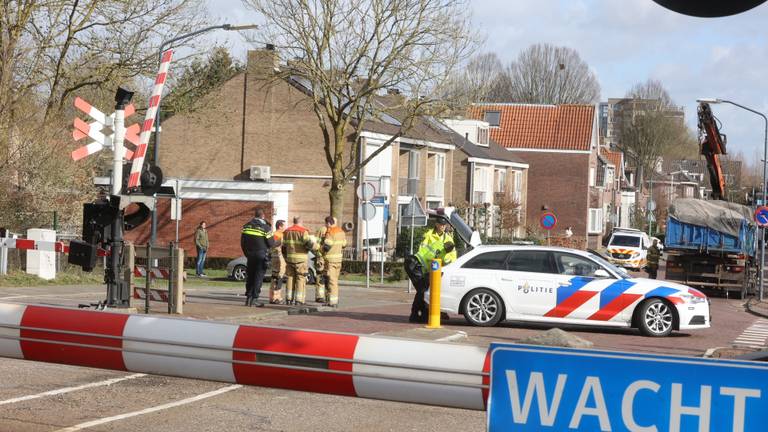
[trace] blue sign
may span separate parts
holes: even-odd
[[[545,213],[541,216],[540,220],[540,224],[543,229],[548,230],[552,230],[555,226],[557,224],[557,220],[556,216],[552,213]]]
[[[431,263],[431,270],[433,271],[437,271],[439,268],[439,264],[438,262],[433,260]]]
[[[754,219],[758,226],[763,227],[768,226],[768,207],[764,206],[759,206],[755,211],[754,215]]]
[[[765,431],[768,424],[768,364],[742,361],[721,361],[687,357],[625,353],[608,351],[550,348],[538,346],[491,344],[491,386],[488,407],[488,431],[633,431],[646,432],[680,431],[737,431],[750,432]]]
[[[375,196],[370,199],[370,202],[374,204],[384,204],[386,199],[386,197],[382,195],[378,196]]]

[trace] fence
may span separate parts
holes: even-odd
[[[184,250],[172,242],[166,247],[149,247],[127,243],[125,249],[125,269],[124,278],[128,281],[134,299],[144,300],[145,313],[149,313],[151,301],[156,301],[168,303],[168,314],[183,314],[184,294],[184,281],[186,277],[184,270]],[[167,280],[167,289],[153,288],[153,282],[159,280]],[[144,287],[137,286],[137,282],[143,282]],[[143,277],[143,280],[136,280]]]

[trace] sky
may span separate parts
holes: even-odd
[[[522,50],[535,43],[546,43],[574,48],[595,73],[602,88],[601,100],[624,96],[633,85],[651,79],[661,80],[677,105],[684,106],[688,125],[696,126],[696,99],[701,98],[716,98],[730,100],[768,115],[768,25],[768,3],[736,16],[721,18],[697,18],[681,15],[663,8],[650,0],[469,0],[473,23],[485,39],[477,52],[495,52],[505,64],[514,59]],[[713,105],[713,111],[722,123],[721,133],[728,135],[728,151],[732,154],[739,152],[754,162],[762,158],[766,123],[759,116],[727,104]],[[259,17],[236,0],[207,0],[213,23],[261,23]],[[210,40],[228,46],[236,58],[244,59],[249,45],[237,34],[226,32],[210,36]]]

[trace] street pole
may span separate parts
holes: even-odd
[[[211,26],[170,39],[162,42],[158,54],[159,63],[162,63],[162,59],[163,53],[166,49],[170,45],[181,40],[189,39],[206,32],[218,29],[229,31],[237,31],[253,29],[259,27],[253,24],[245,25],[238,25],[224,24],[222,25]],[[153,152],[153,163],[158,166],[159,158],[159,153],[162,115],[161,114],[161,103],[157,107],[155,133],[155,140]],[[157,234],[157,213],[154,206],[151,211],[151,222],[150,245],[155,245]]]

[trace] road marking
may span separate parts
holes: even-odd
[[[733,346],[744,346],[754,348],[762,348],[766,346],[766,342],[768,339],[768,320],[762,319],[758,319],[749,327],[742,332],[732,343]]]
[[[147,375],[145,374],[134,374],[131,375],[83,385],[74,387],[70,387],[53,390],[37,394],[24,396],[6,400],[0,401],[0,405],[5,405],[50,396],[58,395],[81,390],[91,388],[102,386],[108,386],[123,381],[142,377]]]
[[[55,432],[73,432],[112,422],[115,421],[133,417],[151,413],[171,408],[187,404],[211,397],[241,388],[243,385],[231,385],[217,390],[202,394],[189,398],[133,412],[104,418],[91,421],[58,430]]]

